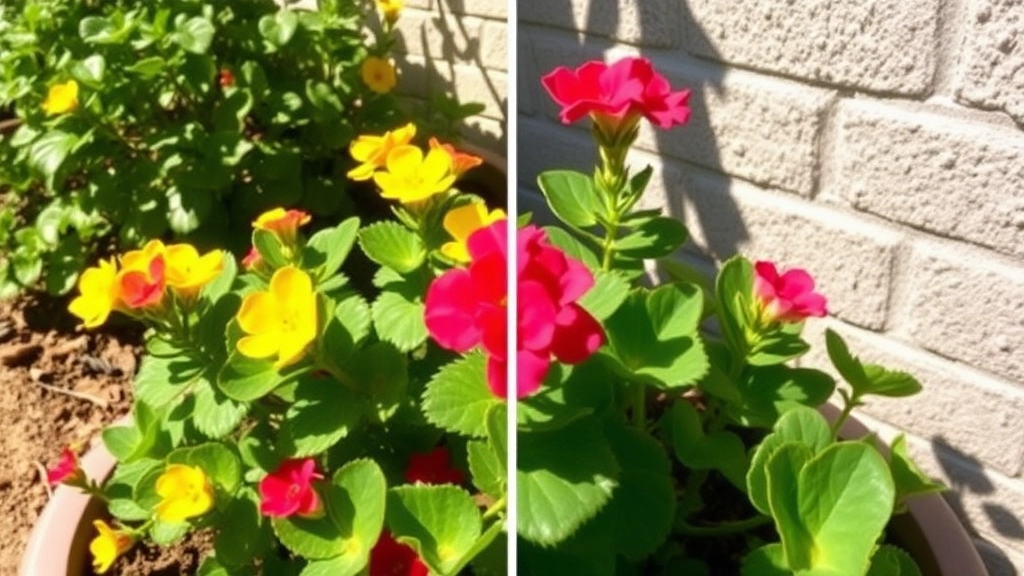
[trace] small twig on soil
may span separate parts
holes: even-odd
[[[45,466],[36,460],[35,464],[39,473],[41,483],[42,483],[47,493],[47,498],[52,498],[53,494],[53,490],[49,484],[48,479],[48,472]]]
[[[53,392],[67,395],[73,397],[91,402],[103,408],[107,408],[109,404],[106,400],[93,395],[62,388],[42,383],[37,381],[36,384],[45,389]]]

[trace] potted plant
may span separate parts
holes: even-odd
[[[685,242],[688,232],[679,221],[636,206],[652,174],[651,166],[634,173],[625,160],[643,120],[665,130],[688,121],[688,91],[673,89],[645,58],[628,57],[609,64],[593,60],[575,69],[558,68],[543,78],[544,87],[561,107],[561,120],[567,124],[589,117],[600,160],[592,175],[562,169],[540,173],[537,184],[560,227],[520,229],[518,257],[518,503],[519,565],[521,574],[747,574],[918,575],[924,567],[941,574],[985,574],[960,526],[948,531],[964,538],[956,548],[971,557],[954,569],[929,564],[942,552],[922,553],[897,526],[905,512],[941,489],[911,463],[902,435],[881,448],[871,434],[846,428],[852,410],[876,396],[907,397],[921,390],[913,376],[857,360],[838,333],[827,331],[825,345],[842,385],[826,372],[787,364],[811,347],[800,336],[805,319],[826,315],[827,303],[807,271],[736,256],[722,265],[713,284],[685,265],[665,259]],[[658,261],[669,280],[649,285],[643,272],[650,261]],[[830,422],[816,408],[837,393],[840,402]]]

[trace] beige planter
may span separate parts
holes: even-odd
[[[89,543],[95,535],[92,521],[103,517],[104,507],[101,501],[83,493],[78,489],[60,485],[40,515],[31,533],[19,570],[19,576],[81,576],[88,573],[91,557],[88,550]],[[79,459],[87,478],[103,482],[111,473],[117,460],[99,442]]]

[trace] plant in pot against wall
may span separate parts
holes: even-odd
[[[600,159],[593,176],[563,169],[543,172],[537,182],[560,227],[520,229],[519,282],[518,530],[521,573],[529,575],[584,573],[596,576],[620,574],[869,575],[917,575],[923,573],[888,525],[916,498],[941,490],[910,461],[902,435],[885,448],[870,434],[842,438],[838,433],[854,408],[877,396],[906,397],[921,390],[913,376],[859,361],[836,332],[826,332],[827,352],[845,385],[823,371],[788,364],[810,350],[800,333],[805,320],[827,314],[827,304],[808,272],[737,256],[723,263],[713,284],[685,265],[665,259],[660,262],[671,280],[651,286],[644,281],[645,264],[671,256],[689,236],[681,221],[636,206],[653,172],[650,166],[634,174],[625,160],[643,120],[665,130],[688,121],[688,91],[674,91],[647,59],[631,57],[609,64],[593,60],[576,69],[558,68],[543,78],[543,85],[561,108],[561,121],[568,124],[589,116]],[[838,391],[840,412],[830,423],[817,409]]]
[[[149,326],[141,367],[134,381],[132,420],[104,430],[103,443],[118,461],[109,478],[88,477],[69,450],[51,473],[52,479],[83,490],[104,502],[108,516],[96,519],[89,547],[95,572],[104,574],[122,554],[143,542],[169,546],[196,530],[208,533],[213,541],[199,574],[405,574],[504,574],[506,405],[483,354],[469,350],[466,330],[453,337],[442,296],[472,272],[479,287],[499,299],[504,297],[504,213],[457,189],[457,179],[481,160],[433,140],[427,148],[412,143],[416,127],[409,125],[381,134],[359,136],[350,149],[360,163],[349,175],[373,182],[392,206],[395,218],[363,225],[354,216],[307,237],[303,231],[311,216],[301,210],[274,208],[253,221],[252,250],[240,263],[220,249],[202,253],[189,244],[165,244],[158,239],[85,270],[69,310],[88,327],[100,326],[115,311]],[[373,263],[372,289],[361,293],[340,269],[356,248]],[[480,273],[469,260],[493,252],[495,265]],[[488,328],[488,341],[505,331],[504,314],[498,314]]]

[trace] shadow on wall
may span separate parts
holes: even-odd
[[[481,39],[465,26],[463,19],[452,15],[465,12],[463,0],[438,0],[436,13],[431,16],[428,25],[419,28],[415,38],[398,31],[399,45],[405,45],[410,52],[413,46],[418,47],[417,53],[423,54],[426,58],[409,60],[408,54],[395,54],[400,73],[408,80],[398,85],[405,95],[412,97],[429,112],[431,94],[455,95],[460,73],[465,74],[467,69],[475,68],[482,71],[486,69],[481,53]],[[484,102],[492,114],[480,123],[481,116],[473,116],[459,125],[460,138],[504,158],[507,139],[507,94],[503,93],[488,74],[480,73]],[[500,115],[500,119],[492,118],[495,109]],[[470,101],[459,101],[466,105]]]
[[[931,444],[934,458],[940,464],[946,477],[950,479],[948,489],[942,494],[961,520],[970,534],[977,535],[978,531],[970,521],[964,503],[964,495],[971,494],[982,501],[987,494],[995,497],[996,488],[985,473],[983,463],[976,458],[959,450],[940,435],[932,437]],[[982,503],[982,509],[988,518],[990,524],[1000,536],[1012,540],[1024,541],[1024,526],[1012,511],[994,501]],[[992,544],[979,550],[991,576],[1017,576],[1018,572],[1004,552]]]
[[[655,177],[648,191],[664,190],[665,198],[648,198],[647,203],[663,202],[668,214],[697,226],[703,231],[706,244],[701,251],[691,246],[686,250],[702,259],[723,260],[738,252],[739,245],[747,238],[747,231],[741,216],[731,197],[729,183],[725,178],[695,179],[691,177],[694,168],[721,171],[717,140],[708,114],[707,99],[709,94],[722,95],[723,69],[684,55],[676,49],[670,55],[661,50],[640,46],[633,49],[653,61],[656,68],[666,76],[674,89],[690,88],[690,105],[692,113],[688,124],[666,131],[654,129],[653,146],[656,151],[669,151],[680,158]],[[639,37],[651,34],[662,39],[670,29],[677,44],[681,41],[678,31],[685,22],[688,35],[704,34],[695,23],[687,3],[668,0],[592,0],[583,7],[582,13],[575,12],[571,0],[526,0],[520,2],[520,16],[530,22],[542,22],[546,26],[572,27],[577,18],[582,17],[581,27],[592,32],[578,37],[579,61],[557,63],[573,69],[589,59],[605,59],[604,52],[613,45],[602,37],[612,36],[621,27],[624,13],[635,23]],[[543,159],[521,161],[519,165],[541,165],[552,169],[563,158],[534,142],[518,142],[520,156],[545,155]],[[544,103],[540,108],[549,114],[554,108],[539,78],[520,79],[519,90],[533,92],[536,101]],[[522,174],[519,181],[533,188],[537,174]],[[690,38],[689,41],[712,45],[708,38]],[[589,173],[593,165],[572,166]],[[534,61],[550,60],[534,53]],[[545,75],[550,69],[537,69],[537,75]],[[590,158],[596,159],[596,149]]]

